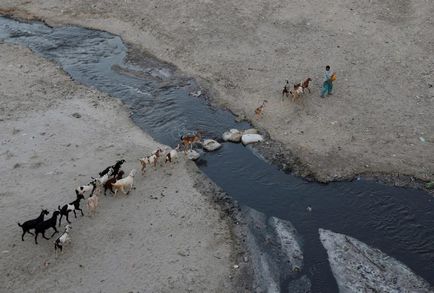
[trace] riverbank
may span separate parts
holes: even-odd
[[[89,178],[122,157],[126,162],[123,169],[127,172],[140,166],[136,160],[159,146],[155,141],[132,123],[124,106],[118,101],[99,92],[76,84],[55,65],[35,55],[29,50],[14,45],[0,44],[0,67],[5,69],[0,74],[1,120],[1,138],[0,153],[3,163],[1,173],[0,220],[1,224],[0,291],[11,292],[45,292],[52,291],[75,292],[79,287],[81,292],[120,292],[139,291],[168,292],[239,291],[246,286],[242,279],[247,277],[246,267],[235,271],[233,267],[244,255],[238,239],[232,233],[233,220],[225,215],[232,211],[219,203],[220,194],[199,172],[193,162],[182,159],[176,164],[148,171],[143,178],[139,173],[135,178],[135,188],[129,196],[107,197],[102,196],[96,216],[90,217],[84,207],[85,216],[75,219],[71,213],[72,228],[72,242],[58,258],[54,257],[53,240],[47,241],[39,237],[39,245],[35,245],[32,236],[28,234],[22,243],[20,229],[16,224],[37,216],[42,207],[51,211],[75,198],[74,188],[89,182]]]
[[[357,2],[339,1],[330,6],[320,1],[292,3],[278,1],[246,3],[242,1],[217,3],[184,1],[168,4],[138,1],[116,1],[108,0],[91,3],[83,1],[7,1],[1,7],[19,9],[8,13],[24,17],[36,17],[55,25],[74,24],[105,30],[120,35],[127,42],[138,46],[163,60],[171,62],[185,72],[202,80],[216,101],[240,116],[245,116],[258,127],[266,130],[272,139],[281,143],[283,156],[294,156],[295,169],[304,169],[299,173],[323,181],[350,179],[357,175],[411,178],[424,181],[433,179],[434,163],[425,161],[434,151],[433,121],[430,117],[434,96],[432,64],[432,31],[434,24],[429,20],[434,8],[431,2],[411,4],[406,1],[371,2],[364,4]],[[296,82],[307,76],[313,77],[312,93],[306,96],[304,109],[286,101],[281,101],[280,92],[285,79]],[[322,69],[328,62],[338,74],[335,94],[323,100],[318,98]],[[268,100],[263,120],[254,120],[254,110],[264,98]],[[301,12],[291,8],[295,6],[302,7]]]

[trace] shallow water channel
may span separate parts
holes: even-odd
[[[318,229],[323,228],[351,236],[379,249],[407,265],[415,272],[429,282],[434,285],[434,204],[431,196],[421,191],[387,186],[379,183],[361,180],[357,181],[323,184],[308,182],[300,178],[286,174],[263,160],[250,149],[238,144],[226,143],[219,151],[211,153],[204,153],[198,165],[203,172],[242,205],[246,205],[266,215],[290,221],[301,235],[304,258],[304,266],[299,275],[306,275],[311,280],[313,292],[337,292],[337,286],[330,269],[326,252],[319,239]],[[201,90],[194,79],[180,75],[173,66],[147,56],[141,56],[132,62],[126,62],[127,48],[119,37],[105,32],[72,26],[51,28],[42,23],[26,23],[0,17],[0,41],[20,44],[49,59],[57,62],[74,80],[118,98],[131,108],[133,121],[158,141],[173,146],[177,144],[181,135],[199,129],[204,130],[208,137],[220,137],[223,132],[231,128],[245,129],[250,127],[247,123],[237,123],[230,112],[213,107],[208,103],[205,95],[195,97],[189,94]],[[305,211],[308,205],[312,206],[312,212]],[[290,280],[281,280],[283,287]]]

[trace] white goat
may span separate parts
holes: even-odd
[[[142,175],[146,175],[145,174],[146,169],[145,171],[147,165],[150,165],[150,162],[149,157],[144,157],[140,159],[139,160],[139,161],[141,165],[141,169]]]
[[[180,148],[180,144],[178,144],[175,149],[170,150],[166,155],[165,158],[165,163],[169,162],[176,161],[178,157],[178,152]]]
[[[109,173],[107,173],[101,177],[99,179],[100,185],[102,185],[102,186],[107,182],[110,177],[114,172],[114,169],[112,168],[110,168],[108,172]]]
[[[61,252],[63,252],[63,245],[67,245],[66,244],[71,242],[71,238],[69,235],[70,230],[72,229],[71,225],[66,225],[65,227],[65,231],[58,237],[54,243],[55,247],[55,252],[57,257],[57,249],[60,249]]]
[[[111,167],[110,167],[108,172],[102,176],[100,178],[96,179],[92,177],[91,177],[94,181],[95,179],[97,184],[98,182],[97,188],[99,193],[101,190],[105,183],[107,182],[114,172],[114,169]]]
[[[128,176],[124,178],[118,180],[114,183],[111,183],[114,191],[115,196],[119,190],[123,192],[122,193],[126,194],[130,194],[129,193],[133,187],[133,183],[134,179],[133,179],[136,173],[136,171],[137,170],[133,169],[132,170]],[[125,191],[128,190],[127,192]]]
[[[95,193],[87,199],[87,206],[89,213],[89,215],[95,215],[97,207],[98,207],[99,203],[99,198],[97,194],[98,193]]]
[[[141,159],[139,159],[140,164],[141,162],[141,167],[142,175],[146,174],[145,173],[146,164],[147,165],[153,165],[155,169],[156,168],[158,160],[163,150],[159,148],[160,149],[155,150],[150,156],[146,156]]]
[[[96,184],[97,180],[98,179],[92,178],[92,181],[87,185],[81,186],[77,188],[76,187],[75,193],[76,191],[76,195],[80,194],[84,196],[86,192],[91,192],[89,196],[91,197],[93,194],[96,188]]]

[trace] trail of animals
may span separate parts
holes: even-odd
[[[43,218],[49,214],[49,210],[43,209],[37,218],[27,221],[22,224],[18,223],[18,226],[22,228],[22,241],[24,241],[24,237],[27,233],[33,235],[35,244],[38,244],[38,235],[41,234],[44,239],[49,240],[58,232],[57,226],[61,227],[63,217],[65,217],[67,223],[62,234],[54,241],[54,246],[56,257],[58,249],[61,253],[65,245],[71,242],[70,232],[72,228],[69,215],[72,211],[76,219],[79,211],[83,217],[84,215],[83,211],[80,205],[82,200],[86,202],[87,209],[90,216],[95,215],[99,202],[99,196],[102,192],[106,196],[108,189],[115,197],[120,191],[127,196],[133,190],[134,178],[136,174],[136,169],[132,169],[127,177],[123,178],[124,172],[121,168],[125,161],[124,159],[117,161],[114,165],[109,166],[99,173],[99,178],[90,177],[92,180],[86,185],[75,188],[76,200],[62,206],[59,205],[57,210],[53,211],[51,218],[46,220]],[[159,158],[164,154],[167,162],[175,162],[177,155],[177,149],[168,149],[164,152],[159,148],[150,155],[140,159],[142,166],[142,174],[145,175],[146,162],[152,162],[155,168]],[[54,231],[50,237],[46,237],[46,230],[53,229]],[[89,195],[86,200],[87,193]]]
[[[67,223],[62,234],[54,241],[54,246],[56,257],[58,250],[63,253],[63,247],[71,242],[70,232],[72,228],[69,215],[72,211],[76,219],[78,211],[84,216],[83,210],[80,206],[82,200],[86,202],[87,209],[90,216],[94,216],[99,205],[99,196],[103,193],[106,197],[108,189],[114,197],[120,192],[127,196],[134,188],[134,178],[136,174],[136,169],[132,169],[127,177],[123,177],[125,173],[121,168],[126,161],[123,159],[99,172],[99,178],[91,177],[91,181],[86,185],[80,186],[75,189],[76,199],[69,203],[62,206],[59,205],[57,210],[53,211],[51,218],[44,220],[45,216],[49,215],[49,210],[43,209],[38,217],[27,221],[22,224],[18,222],[18,226],[22,228],[22,242],[27,233],[33,235],[35,244],[38,244],[38,235],[41,234],[44,239],[49,240],[58,232],[57,226],[61,227],[63,217],[65,217]],[[183,148],[183,153],[191,160],[197,160],[201,155],[193,149],[194,144],[199,144],[207,151],[214,151],[221,147],[220,143],[212,139],[202,139],[203,132],[199,131],[194,134],[184,135],[180,138],[181,142],[174,149],[168,148],[163,149],[159,148],[154,151],[149,155],[139,159],[141,173],[144,177],[147,166],[152,166],[156,169],[159,164],[160,158],[164,158],[164,165],[168,163],[176,163],[178,159],[180,149]],[[223,134],[223,140],[230,142],[243,142],[244,145],[264,140],[260,134],[254,129],[246,130],[242,132],[235,129],[231,129]],[[50,237],[46,237],[46,230],[53,229],[54,231]],[[86,200],[87,193],[89,195]]]

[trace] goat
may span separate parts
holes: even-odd
[[[151,164],[150,163],[149,159],[148,157],[144,157],[140,159],[139,160],[139,161],[141,165],[141,169],[142,175],[145,175],[146,164],[147,165]]]
[[[84,201],[84,196],[80,194],[78,194],[76,200],[68,204],[65,204],[62,208],[59,206],[58,205],[58,209],[60,212],[59,226],[61,226],[61,221],[63,216],[65,216],[67,221],[70,225],[71,222],[69,220],[69,212],[73,211],[75,218],[77,218],[76,214],[76,210],[79,210],[81,213],[83,217],[84,215],[82,210],[80,207],[80,202],[83,198]]]
[[[290,93],[292,97],[293,102],[295,102],[300,99],[301,99],[303,92],[303,88],[301,84],[301,83],[294,85],[294,88]]]
[[[180,147],[180,144],[178,144],[175,149],[170,150],[166,155],[165,158],[165,163],[170,162],[172,162],[172,160],[176,160],[178,156],[178,152]]]
[[[36,218],[32,220],[29,220],[20,225],[19,221],[17,224],[22,228],[23,232],[22,237],[22,241],[24,241],[24,235],[27,233],[34,235],[30,230],[35,228],[38,224],[44,221],[44,216],[49,214],[49,211],[43,208],[39,216]]]
[[[309,86],[309,82],[313,80],[310,78],[308,78],[301,83],[302,90],[303,88],[303,93],[307,90],[308,90],[310,94],[311,92]]]
[[[91,191],[90,196],[89,194],[90,198],[93,194],[96,188],[96,183],[97,179],[93,178],[92,177],[92,181],[87,185],[82,186],[78,187],[75,191],[77,196],[80,194],[82,194],[84,196],[86,192]]]
[[[35,226],[35,243],[38,244],[37,239],[39,233],[41,233],[43,238],[47,239],[48,241],[52,236],[53,238],[54,234],[58,233],[58,231],[56,227],[57,222],[57,218],[60,213],[59,211],[54,211],[51,218],[42,222],[41,222]],[[49,229],[49,228],[53,228],[55,230],[54,231],[50,238],[47,238],[45,235],[45,231]]]
[[[264,100],[262,104],[257,108],[256,107],[255,114],[257,119],[261,118],[263,114],[263,112],[265,105],[268,101],[266,100]]]
[[[113,170],[112,176],[116,176],[122,165],[126,161],[123,159],[118,161],[113,165],[108,167],[99,173],[100,177],[102,177],[109,172],[110,168],[114,169]]]
[[[158,154],[156,153],[160,154],[164,151],[160,148],[158,148],[156,149],[153,151],[152,151],[151,155]]]
[[[114,177],[110,178],[104,185],[104,195],[106,195],[106,192],[108,188],[113,194],[112,183],[115,183],[117,180],[122,179],[123,175],[124,175],[124,171],[123,170],[119,170],[118,174]]]
[[[95,194],[93,195],[87,199],[87,207],[90,215],[94,215],[99,204],[99,198],[97,194]]]
[[[148,159],[151,165],[152,163],[155,169],[156,168],[158,161],[160,157],[163,152],[163,150],[159,148],[153,152],[152,151],[152,155],[148,157]]]
[[[114,183],[112,183],[112,186],[114,190],[114,195],[116,195],[118,190],[123,191],[121,192],[125,194],[129,194],[129,193],[133,187],[133,183],[134,179],[133,179],[136,173],[136,171],[137,170],[133,169],[132,170],[128,176],[122,179],[118,180]],[[128,192],[125,192],[127,188],[128,188]]]
[[[146,164],[147,165],[153,165],[155,169],[157,165],[157,163],[161,153],[164,152],[160,149],[155,150],[152,155],[151,155],[138,160],[141,164],[141,171],[143,176],[145,173]]]
[[[148,156],[150,164],[154,164],[153,165],[155,169],[157,165],[160,157],[163,152],[163,151],[160,147],[152,152],[150,156]]]
[[[98,192],[100,192],[100,187],[107,183],[107,182],[114,171],[113,167],[109,167],[108,172],[101,176],[100,178],[96,179],[96,184],[97,183],[98,183],[97,188],[98,188]],[[95,179],[96,178],[91,177],[94,181]]]
[[[186,155],[188,148],[189,145],[191,150],[193,148],[193,144],[201,141],[202,135],[202,133],[200,132],[195,133],[197,134],[191,135],[184,135],[180,137],[184,150],[184,152]]]
[[[123,163],[125,163],[125,160],[123,159],[118,161],[112,166],[112,167],[114,171],[113,170],[112,176],[116,176],[118,173]]]
[[[71,242],[71,237],[70,239],[69,233],[72,228],[71,225],[66,225],[65,228],[64,232],[58,237],[54,243],[54,246],[56,255],[57,257],[57,249],[59,249],[62,253],[63,251],[63,246],[70,242]]]

